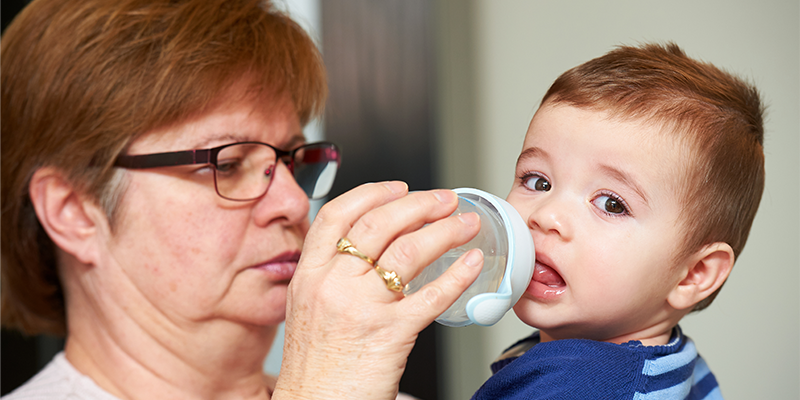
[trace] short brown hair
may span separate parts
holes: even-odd
[[[47,165],[58,169],[77,188],[104,207],[110,219],[122,185],[115,184],[113,161],[131,142],[146,132],[185,120],[217,106],[228,89],[246,77],[248,89],[266,99],[268,95],[286,95],[292,99],[302,125],[322,111],[327,92],[324,67],[318,50],[303,29],[263,0],[36,0],[20,13],[2,36],[2,280],[2,325],[33,333],[65,333],[65,312],[53,244],[39,224],[27,192],[34,171]],[[265,99],[259,106],[270,107]]]
[[[757,88],[710,64],[691,59],[674,43],[663,44],[646,44],[639,47],[621,46],[600,57],[589,61],[562,74],[552,85],[541,103],[561,103],[583,108],[606,111],[615,117],[639,120],[670,128],[691,150],[692,160],[684,167],[687,172],[681,188],[676,188],[685,200],[683,224],[687,235],[678,258],[685,257],[709,243],[728,242],[737,258],[745,244],[763,192],[765,180],[763,142],[763,108]],[[718,294],[719,290],[695,306],[694,310],[700,310],[708,306]]]

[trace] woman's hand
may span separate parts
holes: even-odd
[[[446,310],[477,277],[483,264],[483,254],[478,250],[472,250],[460,258],[446,273],[417,292],[406,297],[389,289],[370,263],[350,254],[338,253],[336,245],[340,238],[347,237],[356,248],[373,259],[385,270],[396,272],[405,284],[446,251],[467,242],[477,234],[480,222],[478,216],[472,213],[449,217],[457,207],[457,195],[449,190],[407,193],[407,186],[401,182],[386,182],[363,185],[331,201],[320,210],[308,234],[301,259],[289,288],[283,361],[274,398],[395,399],[407,358],[419,332]]]

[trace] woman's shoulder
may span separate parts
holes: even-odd
[[[56,355],[43,369],[23,385],[2,398],[2,400],[59,400],[63,399],[102,400],[120,400],[99,387],[88,377],[83,375],[74,368],[65,357],[63,352]]]

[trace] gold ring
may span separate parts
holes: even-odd
[[[374,260],[357,249],[355,247],[350,240],[345,237],[341,237],[337,243],[337,248],[338,252],[343,253],[347,253],[358,257],[372,265],[374,265]]]
[[[357,249],[347,237],[341,237],[337,243],[337,251],[341,253],[347,253],[355,256],[373,265],[375,270],[384,281],[388,289],[395,292],[402,292],[404,286],[402,283],[402,278],[393,271],[388,271],[382,268],[371,258]]]

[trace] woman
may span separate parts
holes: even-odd
[[[479,229],[475,215],[445,218],[457,207],[452,191],[408,193],[401,181],[361,186],[324,206],[309,232],[307,198],[327,195],[340,158],[333,144],[306,144],[300,128],[322,109],[326,90],[323,66],[317,49],[302,30],[288,18],[261,1],[36,0],[8,28],[2,38],[2,324],[32,333],[66,334],[66,348],[46,369],[8,398],[229,398],[393,398],[416,334],[449,306],[477,275],[483,257],[471,252],[449,274],[407,299],[393,290],[450,247],[467,242]],[[261,369],[279,324],[287,316],[287,330],[281,378],[263,376]]]

